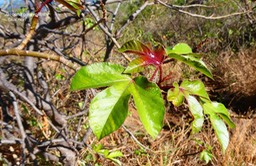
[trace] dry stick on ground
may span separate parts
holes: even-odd
[[[132,138],[139,146],[145,150],[149,151],[153,151],[152,150],[143,145],[132,133],[132,132],[127,129],[123,124],[122,127]]]

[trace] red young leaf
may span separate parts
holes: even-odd
[[[160,44],[159,44],[153,49],[152,47],[148,47],[148,46],[136,40],[132,40],[127,42],[119,49],[120,52],[131,53],[138,55],[143,59],[145,65],[149,65],[160,66],[164,59],[165,51],[164,47]]]

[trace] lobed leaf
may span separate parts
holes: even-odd
[[[98,139],[100,139],[108,135],[119,128],[124,122],[125,118],[127,117],[128,111],[128,101],[130,97],[130,94],[128,90],[127,90],[130,84],[129,80],[128,82],[119,83],[112,86],[102,91],[95,96],[92,101],[90,105],[89,112],[89,120],[90,128],[91,126],[93,132]]]
[[[162,127],[165,110],[164,103],[163,99],[161,95],[161,92],[158,86],[154,83],[149,82],[145,77],[140,77],[135,78],[135,83],[133,84],[129,87],[135,103],[140,119],[147,132],[154,138],[156,138]]]
[[[81,90],[89,88],[96,88],[109,86],[115,84],[115,83],[126,82],[131,80],[131,78],[127,75],[122,74],[123,70],[124,72],[124,67],[121,66],[116,64],[104,63],[95,63],[90,65],[82,67],[81,69],[77,71],[72,80],[71,85],[71,90]]]
[[[173,53],[171,53],[167,55],[171,58],[173,58],[182,62],[188,65],[201,72],[208,77],[212,79],[213,79],[213,78],[212,74],[203,61],[194,57],[190,55],[181,55]]]

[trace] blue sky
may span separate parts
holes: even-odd
[[[13,7],[14,9],[18,9],[23,6],[25,6],[25,4],[24,0],[11,0],[12,2]],[[10,0],[0,0],[0,8],[2,8],[6,6],[6,4],[10,3]],[[7,11],[11,9],[10,4],[7,9],[4,10],[8,10]]]

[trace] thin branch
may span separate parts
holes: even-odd
[[[21,142],[21,139],[16,139],[12,140],[8,139],[0,139],[0,145],[7,144],[9,145],[14,144],[21,144],[22,140]]]
[[[50,60],[57,61],[64,64],[69,67],[75,70],[76,70],[76,67],[68,60],[63,57],[58,56],[54,54],[41,53],[39,52],[23,50],[15,49],[8,49],[4,50],[0,50],[0,57],[3,56],[13,55],[29,57],[41,58]]]
[[[45,46],[56,53],[57,54],[74,63],[76,63],[80,65],[81,66],[83,66],[88,65],[86,63],[78,59],[79,58],[69,56],[63,53],[63,50],[59,50],[56,46],[51,46],[48,41],[44,42],[44,41],[38,43],[41,44]]]
[[[214,8],[217,6],[210,6],[199,4],[194,4],[190,5],[181,5],[183,6],[177,5],[172,5],[173,7],[180,8],[193,8],[197,7],[204,8]]]
[[[99,26],[103,32],[107,35],[108,35],[118,48],[119,48],[121,47],[119,43],[117,41],[107,29],[100,23]],[[93,16],[97,22],[100,20],[96,13],[94,11],[90,6],[86,6],[87,8]],[[123,55],[125,59],[126,59],[130,62],[131,60],[127,55],[123,53],[122,55]]]
[[[155,3],[151,2],[146,1],[142,6],[131,15],[130,14],[129,18],[116,33],[116,36],[120,36],[120,35],[127,26],[141,13],[146,7],[154,4]]]
[[[23,93],[19,92],[15,86],[7,81],[4,74],[0,68],[0,89],[5,91],[7,92],[11,91],[18,95],[19,95],[19,97],[31,105],[36,111],[38,113],[41,115],[43,115],[43,113],[34,106],[34,103],[40,104],[39,107],[41,107],[46,112],[47,116],[51,117],[52,122],[53,121],[60,126],[64,126],[66,124],[66,120],[65,117],[63,117],[51,103],[46,101],[33,92],[33,90],[29,92],[31,92],[29,100]],[[59,134],[59,130],[56,127],[56,125],[53,125],[50,120],[49,123]]]
[[[113,14],[111,22],[110,29],[112,32],[115,21],[116,17],[116,16],[120,8],[121,4],[121,2],[119,2]]]
[[[38,15],[34,15],[31,22],[31,26],[28,34],[26,34],[26,37],[22,42],[17,48],[18,49],[24,49],[32,37],[34,36],[36,27],[38,22]]]
[[[82,116],[87,115],[89,110],[87,109],[83,111],[75,114],[73,115],[67,116],[66,118],[67,120],[70,119]]]
[[[4,77],[4,75],[1,69],[0,70],[0,89],[7,91],[11,91],[15,93],[17,95],[22,99],[28,103],[39,115],[43,115],[43,114],[33,103],[33,102],[24,95],[18,91],[14,85],[9,83]]]
[[[132,138],[139,146],[145,150],[147,150],[152,151],[150,149],[145,146],[134,136],[132,132],[127,129],[123,124],[122,127]]]
[[[12,103],[13,103],[14,112],[18,126],[20,130],[21,138],[22,154],[22,162],[24,165],[26,158],[26,145],[25,143],[26,135],[21,119],[18,108],[18,102],[17,104],[16,98],[13,92],[10,91],[9,94],[12,98],[13,99]]]
[[[234,16],[246,14],[250,13],[253,11],[237,12],[225,15],[219,16],[214,16],[214,14],[210,16],[201,15],[185,11],[178,8],[172,5],[167,4],[159,0],[158,1],[159,3],[164,6],[177,11],[181,13],[186,14],[193,17],[203,18],[204,19],[215,20],[222,19]]]

